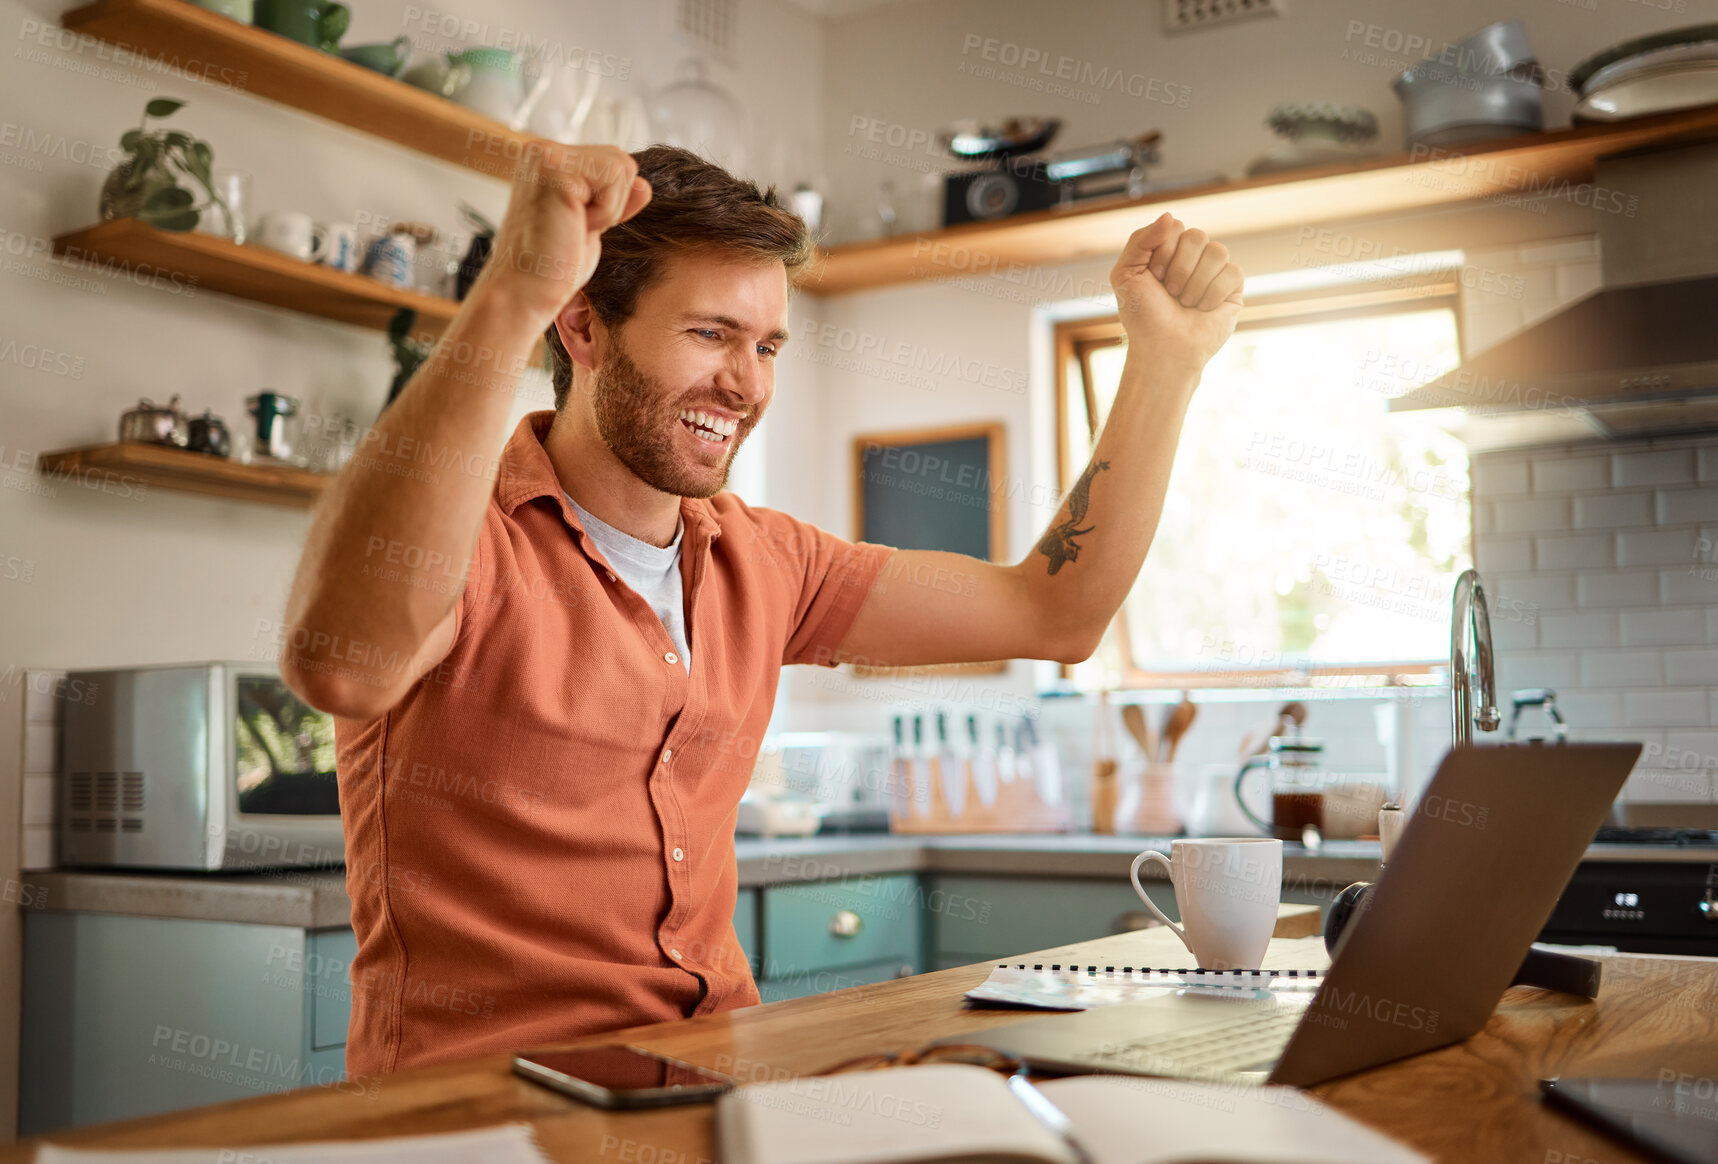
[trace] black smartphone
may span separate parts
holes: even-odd
[[[1547,1101],[1666,1164],[1713,1164],[1718,1161],[1718,1099],[1712,1079],[1665,1071],[1658,1080],[1638,1078],[1583,1078],[1542,1080],[1540,1086]]]
[[[513,1071],[537,1083],[596,1106],[613,1109],[654,1107],[704,1102],[732,1088],[736,1081],[729,1076],[634,1046],[614,1044],[558,1050],[527,1051],[514,1057]]]

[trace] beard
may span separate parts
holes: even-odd
[[[727,440],[722,461],[716,465],[693,461],[679,448],[680,411],[710,405],[728,407],[690,393],[676,399],[662,383],[642,373],[617,341],[596,371],[592,393],[592,407],[599,436],[617,459],[646,484],[666,494],[690,498],[708,498],[725,488],[735,453],[760,419],[760,410],[753,410],[740,420],[736,432]]]

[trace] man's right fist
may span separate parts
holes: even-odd
[[[633,216],[651,200],[650,184],[637,176],[637,163],[629,153],[612,146],[567,146],[543,140],[531,140],[523,150],[515,171],[508,207],[490,255],[472,292],[501,293],[517,308],[532,316],[539,331],[547,327],[591,276],[600,257],[600,236],[605,230]]]

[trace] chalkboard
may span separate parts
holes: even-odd
[[[985,560],[998,560],[1005,551],[1003,521],[1003,426],[997,423],[858,436],[854,438],[856,539],[900,548],[954,551]]]

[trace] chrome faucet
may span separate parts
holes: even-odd
[[[1458,747],[1471,744],[1474,729],[1494,733],[1502,723],[1496,699],[1493,652],[1488,607],[1480,577],[1476,570],[1468,569],[1459,576],[1454,587],[1450,663],[1452,711],[1452,744]],[[1473,686],[1477,680],[1479,707],[1475,710]]]

